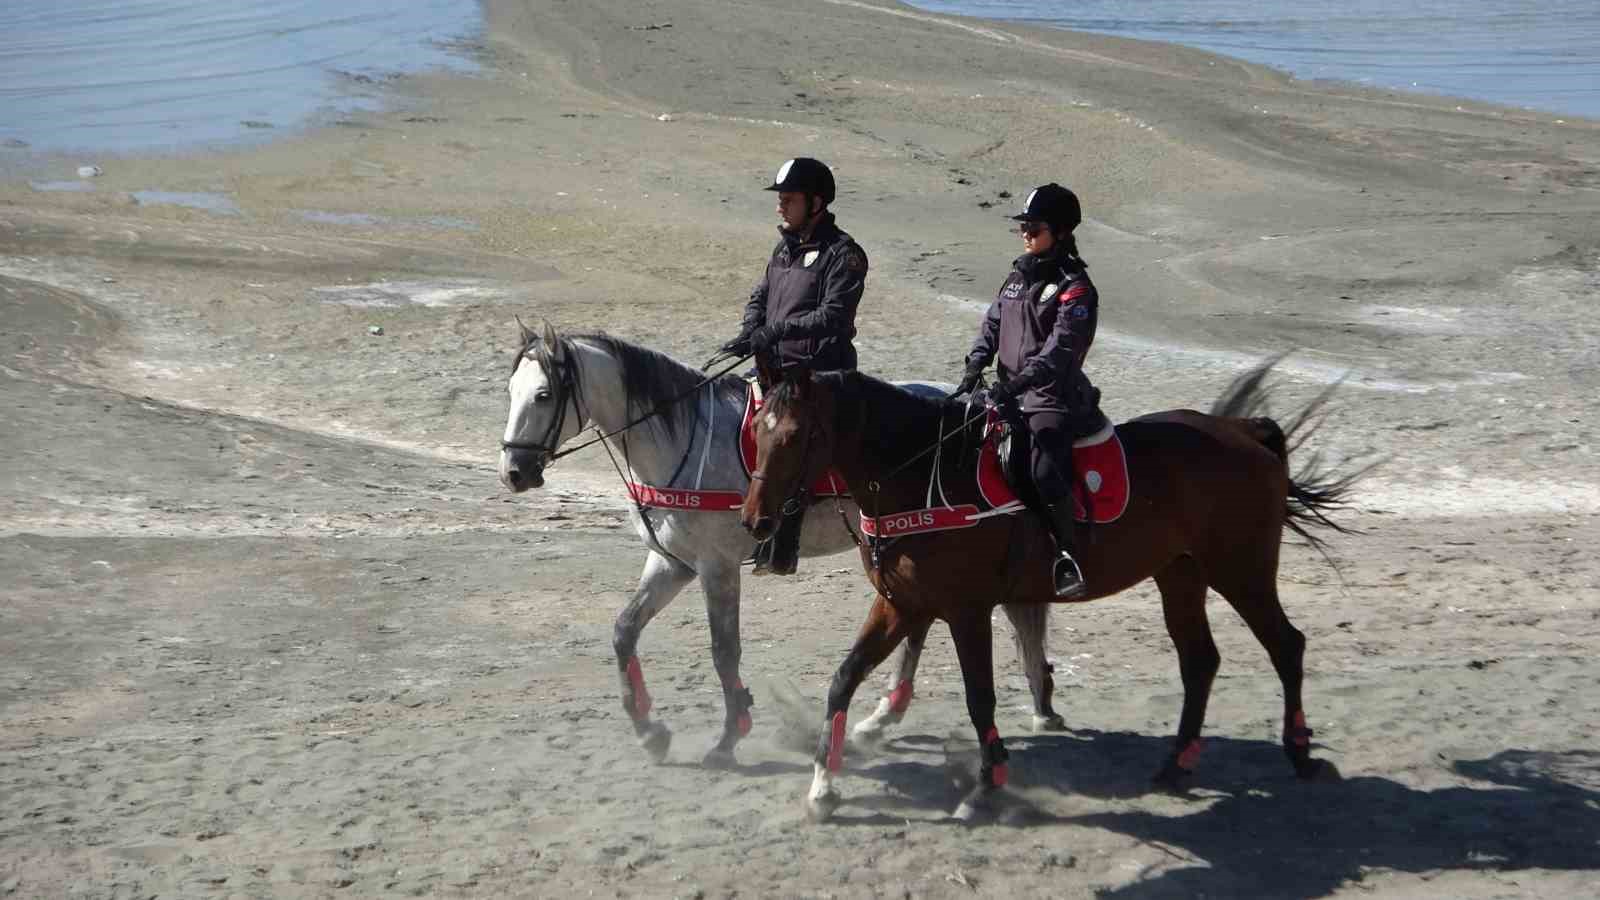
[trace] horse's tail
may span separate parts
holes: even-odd
[[[1236,379],[1212,407],[1212,415],[1240,419],[1252,436],[1288,466],[1289,456],[1316,432],[1326,417],[1325,406],[1342,380],[1334,382],[1295,415],[1286,429],[1271,417],[1252,414],[1265,411],[1270,391],[1264,384],[1267,375],[1286,353],[1268,360]],[[1356,482],[1371,469],[1370,465],[1351,472],[1340,473],[1324,461],[1320,453],[1315,453],[1289,478],[1285,524],[1326,556],[1325,542],[1311,529],[1324,528],[1343,533],[1354,533],[1351,529],[1333,520],[1330,515],[1349,507],[1351,492]]]

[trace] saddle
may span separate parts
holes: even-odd
[[[1102,427],[1073,443],[1074,504],[1076,520],[1101,524],[1115,521],[1127,510],[1131,489],[1125,455],[1120,438],[1112,424],[1102,416]],[[976,477],[981,496],[992,510],[1016,503],[1036,510],[1042,508],[1039,494],[1031,476],[1030,454],[1031,440],[1027,430],[1013,427],[991,409],[985,423],[978,455]]]

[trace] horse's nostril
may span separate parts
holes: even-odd
[[[522,480],[522,475],[520,471],[516,469],[509,469],[506,474],[506,478],[509,484],[513,486],[517,486],[521,484]]]

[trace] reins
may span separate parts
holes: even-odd
[[[517,449],[541,451],[547,453],[546,465],[573,453],[625,432],[662,413],[709,384],[726,375],[749,359],[754,354],[748,354],[740,357],[724,368],[702,379],[694,385],[640,416],[609,432],[602,432],[596,427],[596,436],[582,443],[558,452],[546,442],[537,443],[501,440],[501,446],[505,449]],[[567,371],[576,368],[575,363],[552,361],[551,365],[562,370],[561,390],[563,394],[571,394],[574,406],[577,406],[576,378]],[[561,411],[556,422],[554,436],[558,438],[566,415],[566,396],[557,399],[561,406]]]
[[[938,478],[938,455],[942,455],[942,447],[949,439],[965,433],[969,427],[987,415],[988,407],[982,407],[979,412],[966,418],[953,429],[946,431],[943,415],[939,419],[937,439],[883,475],[868,478],[867,487],[872,496],[871,501],[874,528],[864,541],[845,515],[838,497],[834,497],[836,509],[847,531],[858,548],[865,545],[870,553],[873,572],[880,574],[880,588],[890,597],[887,587],[881,585],[881,546],[894,539],[882,537],[881,517],[881,481],[893,477],[932,453],[936,455],[934,478]],[[802,503],[808,487],[803,476],[795,492],[783,502],[782,514]],[[802,451],[802,470],[811,450],[812,438],[816,430],[814,426],[808,429]],[[765,480],[765,473],[758,471],[750,474],[753,481]],[[861,419],[864,425],[867,415],[863,401]],[[966,406],[969,410],[973,405],[970,394]],[[862,506],[862,498],[857,498],[858,506]]]
[[[573,447],[558,452],[555,448],[564,427],[569,398],[581,424],[584,418],[579,399],[577,367],[575,360],[558,362],[550,358],[547,367],[557,370],[559,389],[556,399],[560,411],[541,442],[501,441],[503,449],[530,450],[543,453],[546,457],[543,464],[548,465],[563,457],[598,443],[604,447],[647,532],[653,549],[671,559],[685,570],[693,572],[693,567],[666,548],[659,538],[646,506],[631,486],[607,440],[618,435],[623,435],[623,461],[631,472],[626,432],[673,407],[743,364],[751,355],[745,355],[735,359],[724,368],[706,377],[643,414],[608,432],[604,432],[595,424],[596,436]],[[669,483],[676,480],[686,464],[693,447],[692,437]],[[708,361],[707,366],[732,357],[719,354]],[[699,409],[696,405],[696,425],[699,418]],[[568,355],[573,353],[567,345]]]

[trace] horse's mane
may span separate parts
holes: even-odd
[[[914,394],[900,387],[854,370],[813,372],[813,381],[831,389],[836,397],[835,430],[859,429],[863,449],[871,462],[888,467],[900,466],[932,445],[937,438],[947,409],[944,401]],[[798,388],[786,380],[767,394],[765,409],[780,415],[798,402]]]
[[[684,396],[705,379],[705,374],[662,353],[601,332],[575,334],[558,338],[570,359],[576,359],[572,344],[579,341],[598,346],[616,359],[620,365],[627,412],[630,417],[654,410],[660,411],[650,421],[658,424],[669,437],[677,437],[680,427],[692,427],[697,407]],[[550,349],[537,334],[530,335],[519,351],[512,368],[528,353],[548,372],[553,370]],[[730,374],[717,378],[716,387],[720,390],[736,389],[742,379]]]

